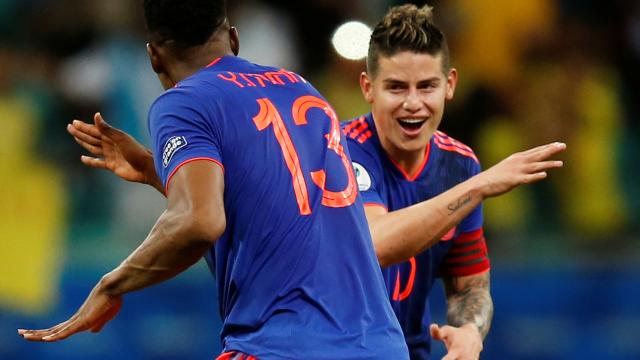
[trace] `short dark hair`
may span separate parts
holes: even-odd
[[[187,48],[204,44],[212,35],[226,20],[226,0],[144,0],[143,4],[145,21],[151,42],[160,43],[171,41],[179,48]]]
[[[371,36],[366,64],[368,73],[374,77],[378,69],[380,55],[387,57],[392,56],[399,52],[406,51],[429,54],[433,56],[442,54],[442,66],[445,71],[449,69],[449,51],[445,37],[441,30],[433,23],[433,8],[426,5],[420,8],[412,4],[392,7],[379,23],[375,27]]]

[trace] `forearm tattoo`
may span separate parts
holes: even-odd
[[[471,201],[471,194],[466,194],[455,201],[447,205],[448,213],[450,215],[451,215],[468,203]]]
[[[470,323],[474,323],[478,328],[484,340],[490,328],[493,315],[493,304],[489,289],[489,272],[473,278],[465,279],[464,284],[458,283],[459,278],[450,278],[451,288],[449,289],[447,318],[450,325],[458,327]]]

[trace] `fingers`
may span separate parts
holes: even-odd
[[[96,146],[86,142],[81,139],[77,137],[74,137],[74,140],[86,150],[90,152],[92,154],[96,156],[101,156],[103,155],[103,151],[101,146]]]
[[[101,113],[97,112],[94,116],[94,122],[98,130],[104,135],[114,140],[118,137],[122,136],[124,133],[120,130],[109,125],[102,117]]]
[[[100,132],[96,126],[89,124],[79,120],[73,120],[72,123],[67,126],[67,130],[73,135],[76,136],[75,133],[71,133],[72,130],[76,132],[80,132],[92,137],[99,139],[101,135]]]
[[[87,166],[94,168],[104,169],[108,169],[106,162],[102,159],[90,157],[88,156],[82,155],[81,158],[81,162]]]
[[[86,131],[80,130],[72,124],[68,124],[66,129],[74,138],[94,146],[101,146],[100,135],[95,136],[90,133]],[[76,120],[75,122],[82,123]]]
[[[565,150],[566,148],[566,144],[558,142],[555,142],[532,149],[532,150],[536,150],[527,154],[531,160],[536,161],[540,161],[548,158]]]
[[[538,173],[530,174],[525,176],[522,182],[522,183],[527,184],[529,184],[537,182],[546,178],[548,173],[544,172],[540,172]]]
[[[538,162],[530,164],[528,168],[529,172],[532,173],[536,173],[545,171],[550,169],[559,168],[563,166],[563,162],[561,161],[541,161],[543,162]]]
[[[59,324],[48,329],[35,330],[31,330],[19,329],[18,332],[25,339],[31,341],[48,341],[44,338],[47,338],[52,335],[67,327],[74,318],[68,320]]]
[[[436,324],[431,324],[430,327],[430,333],[432,338],[436,340],[443,340],[443,336],[442,331],[438,325]]]
[[[84,331],[88,329],[87,325],[84,324],[80,321],[76,319],[73,319],[64,327],[56,331],[49,335],[42,337],[42,341],[48,342],[52,342],[56,341],[63,340],[76,333]]]

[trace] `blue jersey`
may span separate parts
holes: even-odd
[[[289,71],[256,65],[234,56],[227,56],[216,60],[159,97],[149,111],[149,125],[153,140],[155,167],[169,192],[171,177],[182,165],[194,160],[211,161],[222,167],[224,172],[224,202],[227,228],[206,258],[217,281],[220,311],[223,320],[222,339],[224,351],[239,351],[264,359],[384,359],[408,357],[401,330],[386,297],[384,282],[375,256],[354,174],[337,117],[332,109],[316,90],[300,76]]]
[[[478,159],[470,148],[441,132],[437,131],[429,141],[421,168],[412,178],[387,155],[381,145],[372,116],[369,114],[343,124],[343,131],[347,138],[360,190],[365,206],[382,206],[389,212],[401,209],[434,197],[471,177],[481,171]],[[490,269],[482,228],[482,209],[480,205],[456,227],[447,233],[439,243],[401,264],[393,265],[382,269],[390,301],[403,329],[412,359],[428,359],[431,348],[429,330],[431,319],[427,298],[437,276],[463,276],[476,274]]]

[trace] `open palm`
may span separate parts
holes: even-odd
[[[153,161],[151,152],[126,133],[106,123],[99,112],[94,115],[94,124],[89,124],[79,120],[75,120],[67,126],[68,132],[74,137],[75,141],[94,156],[82,156],[81,161],[87,166],[109,170],[118,176],[128,181],[153,184],[157,179],[153,165]]]

